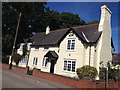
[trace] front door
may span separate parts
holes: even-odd
[[[50,73],[54,73],[54,68],[55,62],[56,61],[52,60],[51,61]]]

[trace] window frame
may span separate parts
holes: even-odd
[[[42,63],[42,67],[47,67],[48,65],[48,60],[49,58],[48,57],[44,57]]]
[[[33,58],[33,64],[32,62],[33,66],[37,66],[38,62],[38,58],[36,57]]]
[[[74,39],[68,39],[67,42],[67,51],[74,51],[75,50],[75,46],[76,40]]]
[[[65,72],[77,73],[76,72],[76,59],[64,59],[63,64],[62,70]],[[74,66],[73,64],[74,61]],[[66,63],[65,64],[65,62],[66,62]],[[65,67],[66,67],[66,68],[65,69]]]

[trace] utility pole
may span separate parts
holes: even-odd
[[[10,60],[11,60],[9,67],[9,69],[13,69],[12,68],[13,56],[15,48],[16,41],[18,32],[19,25],[20,23],[21,14],[20,12],[18,22],[16,30],[15,39],[14,40],[12,52]]]
[[[109,66],[109,62],[107,62],[106,73],[106,90],[108,90],[108,78]]]

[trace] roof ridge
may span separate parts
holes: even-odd
[[[52,32],[64,30],[72,28],[75,28],[88,26],[99,25],[97,24],[89,24],[87,25],[83,25],[75,26],[67,28],[56,29],[49,32]],[[45,33],[45,31],[43,32],[39,32],[35,34],[44,33]]]

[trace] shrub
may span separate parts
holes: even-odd
[[[13,59],[16,64],[17,66],[19,62],[22,58],[22,56],[20,54],[16,53],[14,53],[12,59],[13,57]]]
[[[96,77],[98,73],[96,68],[94,67],[88,66],[90,65],[86,65],[80,68],[77,68],[77,72],[76,70],[78,76],[80,79],[83,78],[88,77],[92,79],[96,79],[94,78]]]
[[[119,68],[114,67],[112,68],[113,65],[112,64],[109,66],[108,73],[108,79],[115,80],[115,81],[118,80],[120,75],[119,74],[120,70],[119,72]],[[106,68],[104,67],[100,67],[100,71],[99,76],[100,80],[105,80],[106,78]]]

